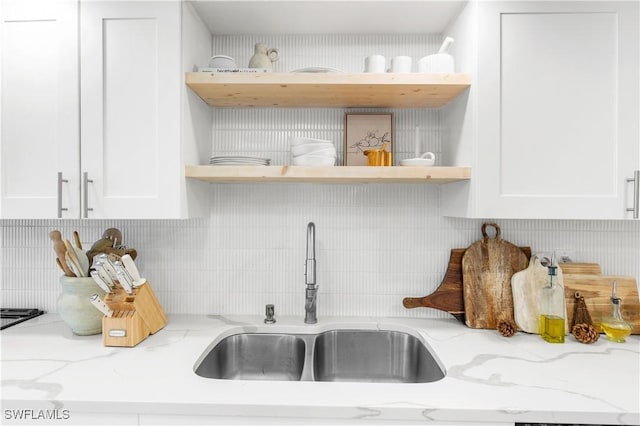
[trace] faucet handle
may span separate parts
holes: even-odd
[[[264,323],[267,324],[272,324],[276,322],[275,318],[274,305],[272,304],[269,304],[265,305],[265,310],[266,318],[264,319]]]

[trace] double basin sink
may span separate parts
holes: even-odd
[[[196,375],[207,378],[234,380],[265,380],[343,382],[422,383],[438,381],[446,375],[436,357],[418,337],[404,332],[389,330],[363,330],[337,329],[314,334],[272,333],[241,333],[228,336],[203,353],[194,367]]]

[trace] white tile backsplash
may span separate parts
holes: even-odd
[[[404,309],[401,302],[404,297],[430,295],[442,281],[451,248],[464,248],[480,238],[482,221],[441,217],[441,193],[448,187],[416,184],[212,184],[210,188],[210,212],[206,218],[183,220],[0,220],[0,304],[4,307],[39,307],[55,313],[59,273],[48,233],[58,228],[67,239],[77,229],[86,248],[101,236],[104,229],[116,226],[123,231],[125,244],[138,250],[137,263],[142,274],[150,281],[167,313],[227,314],[262,314],[266,303],[276,304],[276,315],[304,315],[304,272],[306,227],[309,220],[316,223],[318,302],[318,315],[441,317],[448,315],[432,309]],[[276,72],[311,66],[328,66],[351,72],[361,72],[365,56],[376,53],[387,56],[410,55],[414,60],[436,51],[442,40],[440,35],[348,36],[307,36],[234,36],[213,38],[213,54],[225,54],[236,58],[239,66],[246,66],[257,40],[279,49],[281,59],[273,65]],[[306,135],[333,140],[339,152],[338,165],[342,160],[343,120],[346,109],[213,109],[212,155],[236,154],[269,156],[274,164],[289,164],[289,135]],[[605,274],[631,275],[640,280],[640,221],[592,221],[498,220],[504,239],[542,253],[564,248],[575,253],[575,261],[599,262]],[[420,124],[423,149],[436,153],[438,166],[446,164],[440,154],[448,136],[439,110],[394,110],[395,160],[413,156],[415,126]]]
[[[447,315],[431,309],[403,309],[402,297],[427,295],[437,288],[445,272],[450,249],[467,246],[481,237],[480,228],[483,221],[441,217],[439,195],[447,186],[380,184],[339,185],[306,184],[220,184],[211,186],[211,211],[209,217],[201,219],[157,221],[113,220],[0,220],[2,306],[37,306],[55,313],[59,274],[48,232],[59,228],[65,238],[70,238],[74,229],[79,230],[84,247],[88,247],[109,227],[116,226],[123,231],[125,244],[138,250],[137,262],[142,273],[152,284],[167,312],[174,313],[226,314],[236,313],[262,313],[266,303],[274,303],[278,315],[303,315],[306,226],[310,220],[316,223],[317,280],[319,284],[318,315],[439,317]],[[640,279],[640,221],[589,221],[499,220],[503,238],[518,245],[529,245],[535,253],[570,248],[576,255],[574,261],[599,262],[605,274],[630,275]]]

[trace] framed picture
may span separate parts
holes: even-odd
[[[368,150],[379,149],[386,143],[386,151],[393,153],[393,113],[345,113],[345,128],[344,161],[344,166],[367,166],[368,162],[367,156],[364,152]]]

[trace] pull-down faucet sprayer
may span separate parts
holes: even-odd
[[[307,228],[306,254],[305,271],[305,282],[306,286],[305,293],[305,318],[304,322],[307,324],[313,324],[317,323],[316,309],[317,291],[318,287],[316,284],[316,270],[315,247],[315,226],[313,222],[309,222]]]

